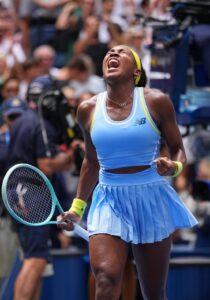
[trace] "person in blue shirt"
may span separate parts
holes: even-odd
[[[8,156],[8,167],[18,163],[27,163],[37,167],[51,179],[56,172],[66,169],[72,164],[72,151],[67,149],[66,153],[58,151],[58,142],[59,138],[57,132],[51,123],[44,119],[41,120],[37,110],[38,100],[41,94],[53,89],[52,82],[49,76],[40,76],[30,84],[27,99],[29,109],[21,115],[11,128]],[[33,228],[22,224],[17,223],[16,227],[21,245],[24,253],[24,258],[22,266],[15,283],[14,295],[14,299],[18,300],[22,299],[27,300],[35,299],[39,293],[42,275],[45,268],[50,258],[49,250],[50,226],[45,226]],[[46,140],[43,135],[43,129],[47,137]]]
[[[10,132],[11,128],[15,122],[24,112],[27,108],[26,102],[18,97],[10,97],[12,98],[5,99],[1,107],[1,111],[4,124],[1,128],[0,133],[0,187],[6,173],[7,167],[7,162],[8,148],[10,140]],[[0,193],[0,223],[2,224],[0,227],[0,240],[1,246],[0,257],[2,274],[3,276],[0,275],[0,287],[6,276],[5,270],[10,270],[13,262],[16,250],[17,242],[17,236],[14,229],[12,224],[11,219],[3,205],[3,201]]]
[[[4,100],[1,107],[1,112],[5,127],[4,125],[0,133],[0,183],[1,183],[6,172],[7,166],[7,160],[8,150],[10,139],[10,130],[15,121],[22,115],[27,108],[27,104],[21,99],[18,97],[14,96],[12,97]]]
[[[96,300],[117,300],[120,296],[123,273],[128,254],[129,244],[131,244],[132,249],[142,293],[145,300],[166,300],[166,281],[169,264],[170,250],[173,232],[178,228],[195,226],[197,221],[178,196],[164,176],[177,176],[182,170],[186,163],[186,157],[180,133],[178,129],[173,106],[167,95],[157,90],[146,88],[146,76],[139,57],[132,49],[124,45],[119,45],[110,49],[103,60],[103,74],[107,87],[106,92],[101,93],[87,101],[82,102],[78,109],[77,116],[78,121],[83,131],[86,151],[81,170],[76,196],[69,211],[58,218],[64,221],[69,218],[78,222],[82,217],[88,199],[89,199],[94,188],[92,200],[88,216],[88,229],[90,237],[89,249],[91,266],[96,280]],[[168,156],[160,157],[160,139],[164,139],[168,149]],[[61,227],[71,230],[72,226],[68,224]]]

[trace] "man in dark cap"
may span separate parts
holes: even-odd
[[[16,115],[17,117],[19,116],[27,109],[27,105],[25,101],[24,101],[18,97],[15,96],[5,100],[2,105],[1,109],[4,119],[8,119],[9,118],[11,122],[12,119],[16,119]]]
[[[8,148],[10,140],[10,130],[13,125],[18,118],[24,113],[27,108],[26,103],[19,98],[13,97],[4,101],[1,107],[1,111],[4,122],[4,126],[2,126],[0,136],[0,186],[4,176],[6,172],[6,165],[8,152]],[[1,246],[0,257],[1,264],[0,265],[0,282],[2,275],[4,277],[8,270],[10,270],[14,257],[16,250],[17,244],[17,236],[13,229],[11,225],[11,220],[3,206],[3,202],[1,198],[1,193],[0,196],[0,221],[2,225],[0,229],[0,242]],[[8,240],[8,236],[10,237]]]
[[[72,162],[72,151],[67,149],[66,153],[58,151],[58,143],[59,138],[53,125],[48,120],[41,118],[38,112],[38,105],[40,98],[46,93],[54,90],[52,80],[47,76],[41,76],[34,80],[29,87],[27,98],[29,109],[16,121],[11,130],[8,159],[9,167],[17,163],[27,163],[37,167],[51,179],[56,172],[61,171],[69,167]],[[43,272],[50,259],[49,248],[50,227],[46,226],[33,228],[21,224],[17,224],[17,229],[19,238],[24,254],[24,258],[22,267],[19,273],[15,284],[14,295],[14,300],[18,300],[22,299],[26,300],[33,299],[40,289],[40,285]]]
[[[24,101],[17,97],[13,97],[4,101],[1,107],[1,114],[2,114],[5,125],[1,133],[0,134],[0,182],[1,182],[5,173],[6,169],[6,164],[8,148],[9,143],[10,139],[10,130],[15,121],[25,112],[27,108],[27,104]]]

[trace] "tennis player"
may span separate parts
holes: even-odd
[[[76,221],[80,220],[86,206],[86,202],[94,189],[91,206],[88,217],[88,228],[90,236],[90,262],[96,281],[96,300],[118,300],[120,295],[123,271],[128,253],[129,243],[131,243],[139,280],[144,299],[151,300],[166,300],[166,284],[169,262],[172,234],[176,229],[185,227],[190,228],[196,225],[197,221],[191,213],[185,206],[169,183],[165,176],[178,176],[187,162],[181,137],[175,118],[175,114],[172,103],[167,95],[157,90],[146,88],[146,76],[139,57],[133,50],[123,45],[119,45],[112,48],[106,55],[103,61],[103,72],[108,90],[80,104],[78,111],[78,121],[84,133],[86,152],[82,167],[76,196],[69,211],[61,218],[65,220],[69,217]],[[160,139],[164,140],[169,150],[169,157],[160,157]],[[71,225],[65,225],[66,229],[71,229]],[[99,178],[99,183],[95,186]]]

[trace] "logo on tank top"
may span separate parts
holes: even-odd
[[[134,124],[134,126],[143,125],[146,123],[146,118],[144,117],[140,118],[137,118]]]

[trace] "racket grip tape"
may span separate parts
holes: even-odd
[[[89,241],[89,236],[88,231],[83,228],[79,225],[75,223],[74,224],[74,232],[82,238],[86,240],[87,241]]]

